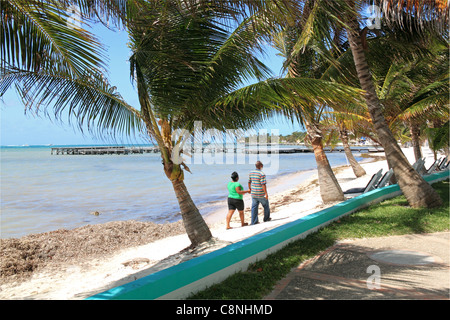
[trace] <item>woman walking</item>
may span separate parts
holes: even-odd
[[[244,191],[242,185],[238,182],[239,176],[237,172],[232,172],[231,177],[232,181],[229,182],[227,186],[229,192],[228,199],[228,208],[229,210],[226,219],[226,230],[231,229],[230,225],[230,221],[233,214],[237,209],[240,215],[241,225],[246,226],[249,224],[244,222],[244,206],[243,195],[246,193],[250,193],[250,191]]]

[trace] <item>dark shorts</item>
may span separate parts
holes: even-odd
[[[244,201],[241,199],[228,198],[228,209],[231,210],[236,210],[240,211],[244,210]]]

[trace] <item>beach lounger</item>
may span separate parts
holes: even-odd
[[[436,159],[432,165],[431,165],[429,169],[426,169],[423,175],[428,175],[435,171],[437,167],[438,164],[440,163],[441,159]]]
[[[450,160],[448,161],[447,162],[447,163],[443,165],[441,170],[447,170],[449,166],[450,162]]]
[[[437,167],[437,170],[441,171],[444,170],[446,162],[448,167],[448,156],[446,156],[439,164]]]
[[[420,158],[422,159],[417,160],[412,166],[416,171],[417,172],[422,175],[422,174],[424,170],[425,158]]]
[[[376,187],[377,189],[380,188],[381,188],[389,184],[391,178],[393,174],[393,169],[391,169],[387,171],[380,180]]]
[[[379,171],[372,176],[366,187],[362,188],[352,188],[345,191],[344,194],[352,194],[365,193],[369,191],[374,190],[377,184],[381,177],[382,173],[382,169],[379,170]]]

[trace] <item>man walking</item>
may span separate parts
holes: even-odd
[[[248,186],[251,193],[252,200],[251,215],[251,224],[253,225],[259,223],[258,218],[258,209],[260,202],[264,209],[264,222],[270,221],[270,209],[269,205],[267,189],[266,184],[266,177],[263,171],[262,172],[263,165],[260,160],[255,163],[256,169],[250,172],[249,177]]]

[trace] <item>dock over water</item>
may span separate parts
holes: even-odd
[[[136,147],[114,146],[98,146],[92,147],[86,146],[88,147],[59,147],[51,148],[51,154],[62,155],[101,155],[124,154],[122,155],[134,154],[155,153],[159,152],[159,148],[155,147]]]
[[[158,147],[141,147],[111,146],[88,146],[84,147],[51,147],[51,154],[60,155],[123,155],[136,154],[159,153],[160,151]],[[250,154],[269,154],[274,153],[283,154],[306,153],[313,153],[313,149],[304,147],[302,148],[272,148],[270,145],[258,148],[240,149],[214,148],[203,148],[194,151],[199,152],[204,152],[208,153],[215,152],[221,152],[225,153],[230,152],[244,152]],[[384,152],[383,148],[375,146],[352,146],[351,148],[352,152],[365,153],[369,153]],[[325,152],[345,152],[342,147],[333,148],[325,147]]]
[[[272,151],[270,147],[268,148],[256,149],[252,149],[246,150],[246,153],[258,153],[256,154],[265,153],[269,153],[267,154],[274,153],[284,154],[299,153],[312,153],[314,152],[312,148],[279,148]],[[369,153],[384,152],[384,149],[381,147],[372,146],[368,147],[362,146],[364,147],[351,147],[351,152],[364,153]],[[334,148],[324,147],[324,152],[332,152],[336,153],[345,152],[345,150],[341,147]]]

